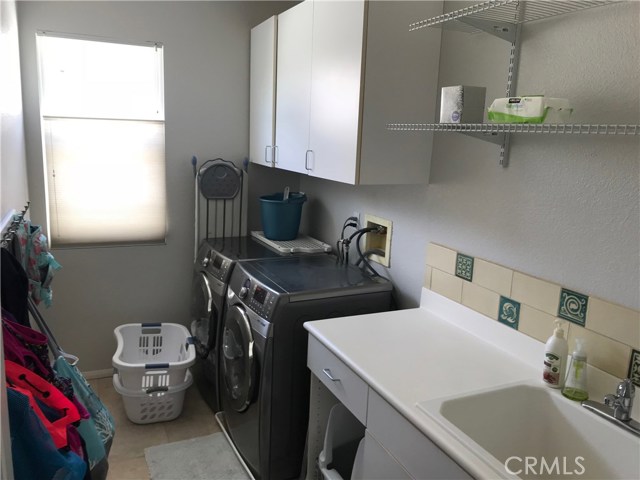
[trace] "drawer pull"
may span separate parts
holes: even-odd
[[[333,377],[330,370],[331,369],[325,368],[324,367],[323,372],[331,381],[336,382],[341,380],[338,378]]]

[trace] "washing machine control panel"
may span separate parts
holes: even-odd
[[[249,277],[246,277],[242,283],[237,295],[245,304],[248,307],[262,318],[269,320],[274,309],[277,298],[275,293]]]

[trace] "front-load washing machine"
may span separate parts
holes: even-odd
[[[281,254],[251,237],[230,237],[215,239],[205,239],[201,242],[194,265],[194,274],[192,284],[191,315],[191,323],[190,327],[196,348],[197,360],[193,368],[194,379],[204,399],[214,412],[218,412],[220,408],[218,381],[218,342],[228,283],[235,262],[247,259],[277,257]]]
[[[330,250],[330,246],[314,240],[300,243],[301,247],[282,251],[271,247],[251,236],[205,239],[201,241],[194,265],[194,274],[192,284],[191,313],[191,333],[194,338],[197,355],[197,362],[192,368],[194,380],[204,399],[214,412],[220,411],[220,399],[218,355],[221,323],[225,305],[228,282],[236,262],[252,259],[258,259],[315,253]]]
[[[306,366],[307,333],[303,327],[305,321],[370,313],[389,310],[391,304],[392,284],[381,277],[371,277],[354,266],[339,265],[334,255],[269,258],[238,263],[231,274],[223,323],[220,355],[222,408],[228,432],[237,450],[255,477],[264,480],[281,480],[297,478],[301,473],[308,420],[310,373]]]

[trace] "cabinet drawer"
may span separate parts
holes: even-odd
[[[376,439],[391,453],[413,478],[420,479],[452,479],[459,480],[472,478],[462,468],[443,451],[375,392],[371,391],[369,396],[368,419],[367,428]]]
[[[308,366],[311,371],[351,412],[362,424],[366,426],[368,392],[368,385],[336,356],[331,352],[314,337],[309,334]]]

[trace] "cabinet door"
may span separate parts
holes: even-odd
[[[275,125],[275,96],[276,74],[276,35],[277,21],[275,15],[251,30],[250,94],[250,139],[249,158],[251,162],[273,166],[273,152]]]
[[[309,161],[310,175],[323,178],[353,184],[358,182],[357,168],[358,164],[359,128],[363,48],[363,36],[365,13],[365,0],[353,1],[318,1],[314,3],[313,22],[313,64],[311,82],[310,148],[313,154]]]
[[[275,162],[277,167],[295,172],[306,173],[305,160],[309,143],[309,121],[311,73],[312,30],[314,6],[312,0],[307,0],[278,15],[277,83],[276,90],[276,143]]]
[[[368,404],[367,429],[403,467],[412,478],[445,480],[446,479],[457,480],[472,479],[461,467],[433,442],[407,420],[378,394],[370,388]]]

